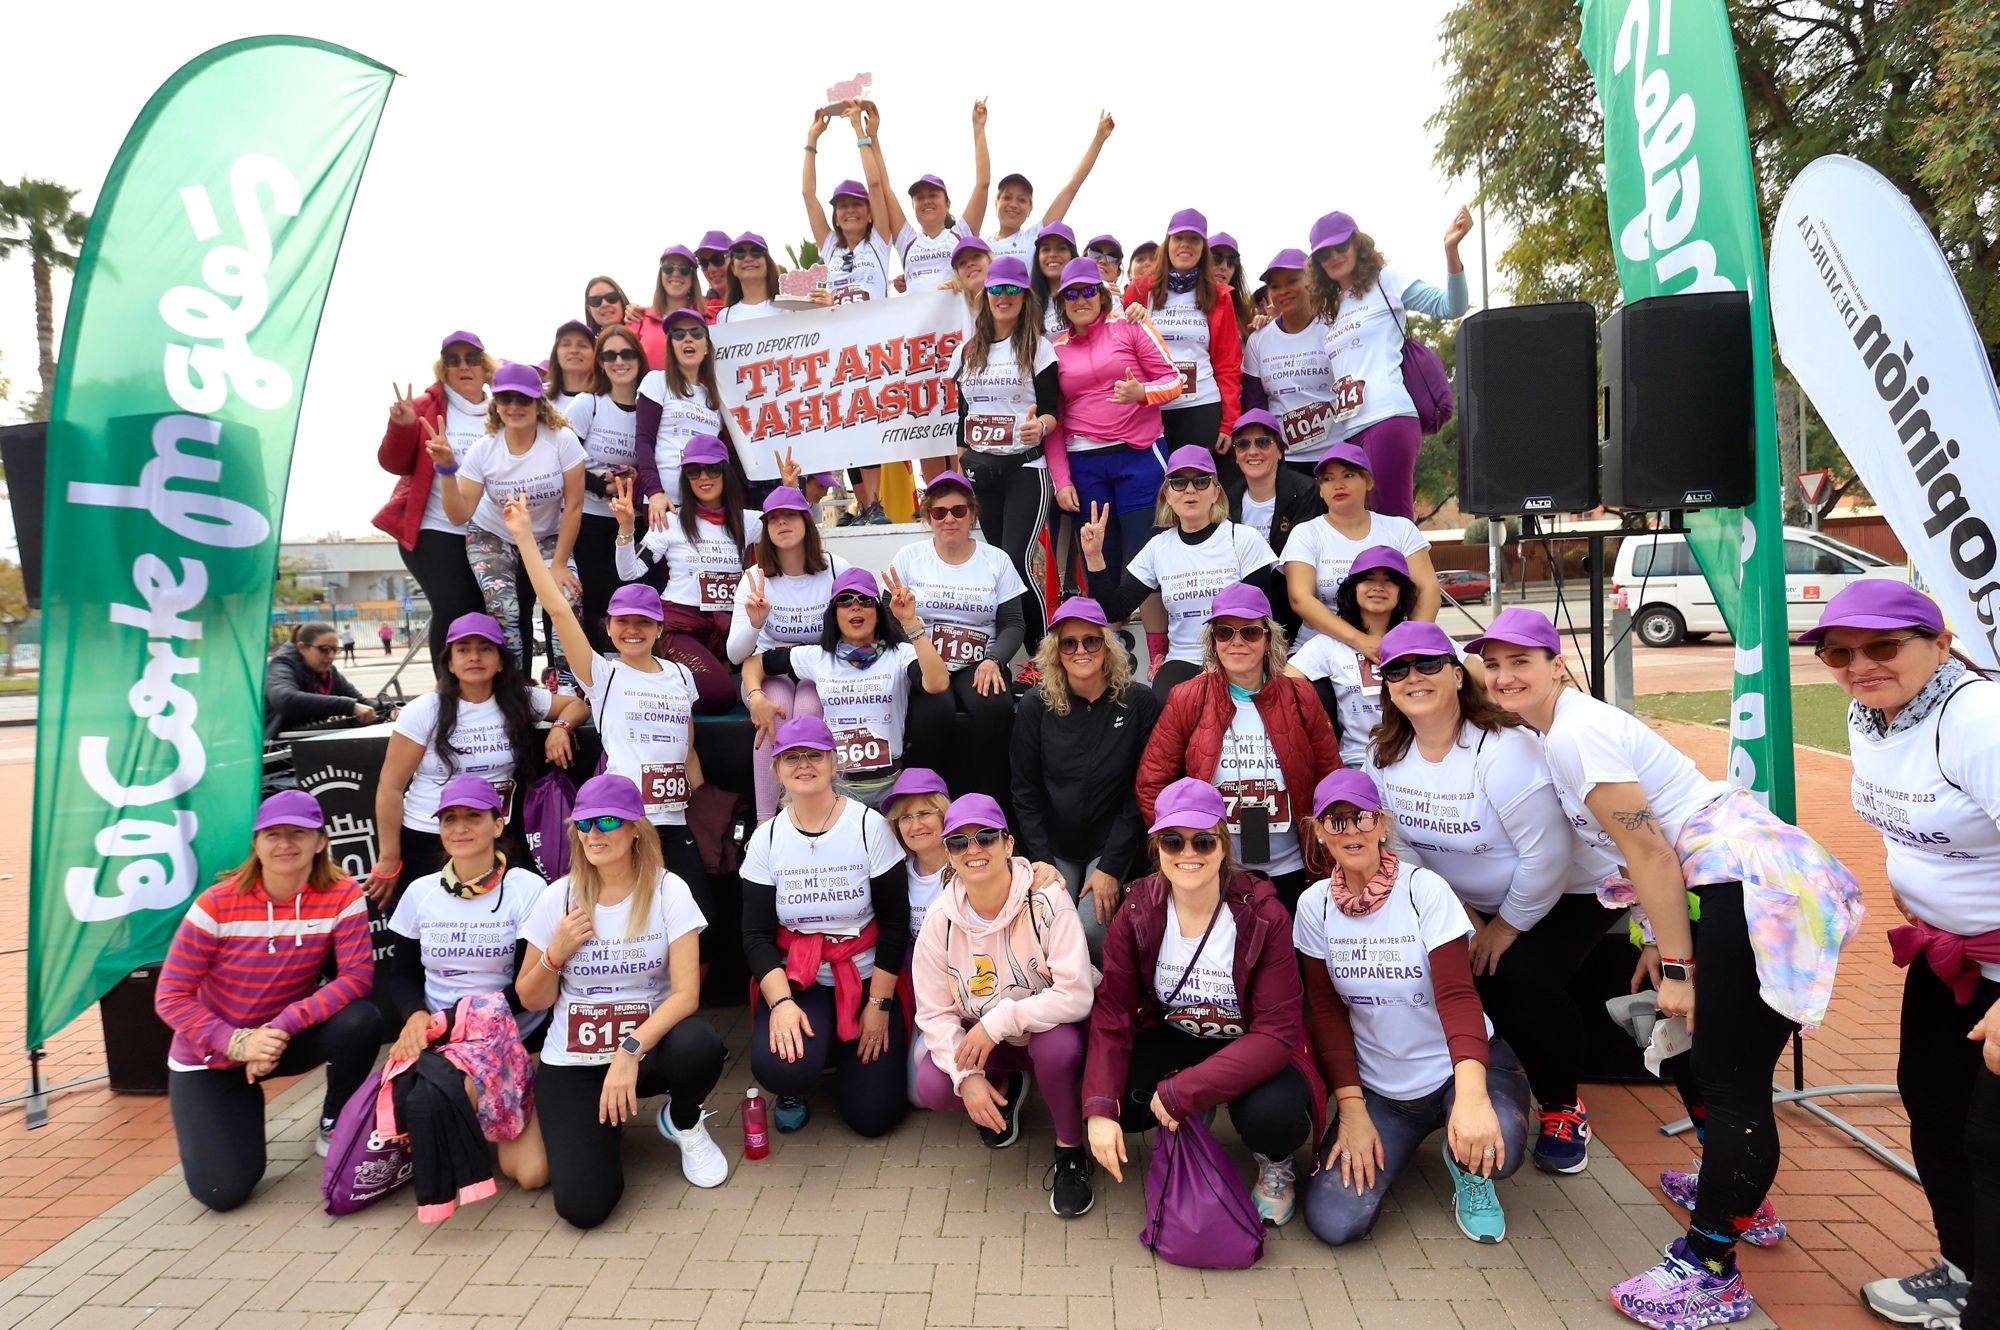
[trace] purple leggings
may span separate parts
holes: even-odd
[[[1080,1076],[1085,1043],[1085,1024],[1064,1024],[1029,1036],[1025,1047],[1001,1042],[990,1052],[986,1070],[989,1078],[1004,1091],[1006,1076],[1033,1066],[1037,1090],[1051,1112],[1058,1143],[1080,1144],[1084,1142],[1080,1090]],[[931,1056],[927,1056],[917,1070],[917,1093],[925,1107],[936,1112],[962,1112],[963,1105],[949,1077]]]
[[[773,675],[766,677],[763,687],[767,700],[782,709],[787,718],[823,715],[814,683]],[[776,772],[775,755],[767,748],[753,749],[752,768],[757,820],[761,822],[775,815],[778,810],[782,788]]]
[[[1374,482],[1370,505],[1375,513],[1414,520],[1413,492],[1415,466],[1424,439],[1416,415],[1390,417],[1364,428],[1345,441],[1364,449],[1370,461]]]

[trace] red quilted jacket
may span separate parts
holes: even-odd
[[[440,427],[445,419],[445,388],[435,381],[414,403],[417,421],[407,426],[390,423],[378,448],[378,461],[384,470],[399,477],[389,499],[373,520],[374,526],[395,538],[404,549],[414,549],[436,473],[425,443],[424,421]]]

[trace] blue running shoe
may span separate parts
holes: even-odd
[[[1504,1212],[1497,1198],[1493,1180],[1466,1170],[1452,1157],[1448,1138],[1443,1144],[1443,1154],[1454,1185],[1454,1217],[1461,1230],[1468,1238],[1483,1244],[1496,1244],[1504,1238],[1506,1229]]]

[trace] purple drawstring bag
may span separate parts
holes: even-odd
[[[1259,1262],[1264,1250],[1264,1226],[1248,1189],[1200,1116],[1183,1118],[1177,1130],[1159,1129],[1147,1178],[1147,1221],[1140,1236],[1143,1244],[1164,1260],[1176,1265],[1195,1268],[1247,1268]]]
[[[575,786],[565,771],[554,766],[526,786],[521,803],[522,827],[530,851],[542,876],[550,881],[568,873],[570,854],[568,825],[575,798]]]
[[[411,1180],[414,1173],[414,1162],[407,1137],[383,1138],[377,1130],[378,1099],[382,1088],[382,1070],[373,1070],[340,1111],[333,1131],[323,1176],[322,1193],[326,1214],[340,1216],[358,1212]]]
[[[1426,344],[1408,335],[1402,320],[1396,317],[1395,307],[1385,291],[1383,295],[1402,338],[1401,373],[1405,388],[1415,407],[1422,435],[1435,435],[1455,416],[1455,400],[1451,384],[1440,356]]]

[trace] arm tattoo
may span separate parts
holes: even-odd
[[[1629,831],[1639,832],[1658,825],[1656,817],[1649,807],[1643,807],[1635,811],[1615,811],[1612,817],[1624,828]]]

